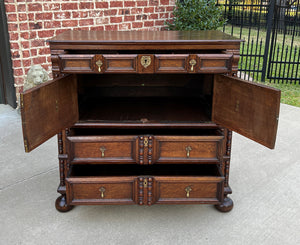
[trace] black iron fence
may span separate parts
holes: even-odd
[[[300,0],[218,0],[217,3],[223,7],[224,12],[224,16],[227,20],[227,24],[223,27],[223,31],[243,39],[246,41],[241,45],[241,59],[239,69],[239,75],[245,79],[251,80],[292,83],[299,83],[300,79]]]

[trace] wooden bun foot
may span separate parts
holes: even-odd
[[[215,205],[216,209],[217,209],[221,212],[227,212],[231,211],[233,207],[233,203],[232,199],[228,198],[230,197],[225,197],[223,203],[219,205]]]
[[[73,206],[71,206],[66,204],[66,200],[65,195],[63,195],[59,196],[56,200],[55,205],[56,209],[60,212],[67,212],[71,210],[72,208],[73,210]]]

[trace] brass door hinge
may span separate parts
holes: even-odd
[[[29,152],[28,146],[28,142],[26,138],[24,138],[24,142],[25,152]]]

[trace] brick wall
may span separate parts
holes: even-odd
[[[159,30],[164,29],[164,22],[170,18],[176,0],[88,0],[84,1],[66,0],[5,0],[5,3],[10,40],[13,68],[17,96],[23,89],[23,85],[27,72],[32,65],[37,64],[41,64],[49,73],[51,78],[51,66],[50,51],[48,46],[46,40],[68,29],[95,30]]]

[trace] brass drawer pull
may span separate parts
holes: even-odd
[[[103,145],[101,148],[100,146],[101,156],[102,158],[105,157],[105,153],[106,149]]]
[[[195,59],[191,59],[189,62],[189,63],[191,66],[191,71],[193,72],[194,71],[194,67],[196,64],[197,63]]]
[[[96,60],[96,64],[98,67],[98,72],[101,72],[101,67],[103,64],[104,63],[100,60],[98,60],[97,62]]]
[[[101,197],[103,200],[104,196],[104,192],[107,190],[103,187],[102,186],[99,190],[101,193]]]
[[[188,159],[190,156],[190,152],[192,149],[192,147],[190,146],[188,146],[185,148],[187,157]]]
[[[191,194],[189,194],[192,190],[191,186],[187,186],[185,189],[186,193],[186,197],[189,198],[189,195]]]

